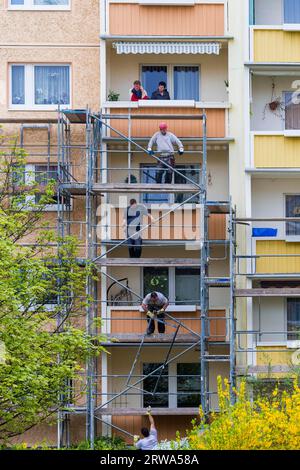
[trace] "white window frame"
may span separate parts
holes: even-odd
[[[34,70],[35,66],[69,66],[69,78],[70,100],[70,104],[60,104],[60,109],[67,109],[71,108],[72,94],[72,68],[70,63],[36,63],[32,64],[24,63],[9,63],[9,110],[31,110],[35,111],[40,110],[58,110],[58,104],[50,105],[47,104],[43,105],[35,104],[35,91],[34,74]],[[24,94],[25,98],[25,104],[12,104],[12,66],[24,66],[24,72],[25,90]]]
[[[24,0],[24,4],[22,5],[13,5],[10,0],[8,0],[8,10],[30,10],[47,11],[51,11],[55,10],[62,11],[60,10],[67,11],[71,10],[71,0],[68,0],[68,5],[36,5],[34,4],[34,0]]]
[[[178,393],[177,378],[178,380],[177,371],[177,365],[182,363],[187,364],[187,363],[192,364],[196,364],[198,363],[195,361],[178,362],[176,361],[168,364],[168,408],[172,409],[177,408],[178,402]],[[151,363],[150,361],[141,361],[140,368],[140,375],[144,374],[143,373],[143,365]],[[143,394],[140,398],[140,405],[143,406]],[[158,362],[154,361],[153,363],[157,364],[157,366],[163,362]]]
[[[35,181],[35,175],[36,167],[41,166],[45,166],[45,164],[43,163],[36,163],[34,164],[26,164],[25,167],[25,184],[29,185],[34,183]],[[43,209],[44,212],[55,212],[58,210],[66,210],[66,205],[64,204],[47,204]],[[26,196],[26,202],[31,203],[31,205],[36,202],[35,201],[35,195],[29,195],[31,196]],[[57,163],[50,163],[50,166],[58,166]],[[71,199],[70,210],[72,210],[72,201]]]
[[[285,222],[284,231],[284,236],[286,241],[289,242],[299,242],[300,240],[300,234],[298,235],[288,235],[286,229],[286,224],[289,222]],[[298,193],[284,193],[283,196],[284,213],[284,217],[287,217],[286,206],[286,197],[289,196],[300,196],[300,192]],[[299,218],[299,224],[300,222],[300,216]]]
[[[167,88],[169,92],[171,100],[180,102],[184,100],[178,100],[174,98],[174,69],[176,67],[198,67],[199,71],[199,100],[191,100],[197,102],[201,102],[201,64],[183,63],[177,63],[173,64],[167,63],[141,63],[139,67],[139,76],[142,83],[142,66],[163,66],[167,67]],[[150,99],[151,99],[151,95],[154,90],[146,90]]]
[[[286,334],[286,344],[288,348],[300,348],[300,339],[298,340],[292,340],[288,339],[288,334]],[[288,331],[288,303],[287,301],[289,297],[287,297],[286,299],[285,297],[285,302],[284,319],[286,331]]]
[[[168,298],[170,306],[171,305],[176,305],[176,291],[175,293],[176,277],[175,272],[176,268],[174,267],[167,267],[168,271],[168,289],[169,293]],[[184,309],[185,307],[189,307],[193,306],[197,307],[197,303],[189,304],[178,304],[177,307]],[[142,284],[142,292],[144,292],[144,281],[143,268],[141,268],[140,275],[141,280]]]

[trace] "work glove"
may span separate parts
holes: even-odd
[[[180,154],[178,155],[183,155],[184,153],[184,149],[182,148],[180,148],[178,152]]]
[[[150,148],[148,148],[148,151],[149,155],[152,155],[150,156],[154,155],[154,151]]]
[[[134,438],[133,439],[135,444],[140,438],[140,436],[138,435],[134,435]]]
[[[155,315],[153,312],[149,311],[148,310],[147,315],[148,317],[152,319],[156,316]]]
[[[162,309],[161,308],[158,312],[158,314],[162,314],[166,312]]]
[[[147,411],[147,413],[146,414],[150,416],[151,414],[151,406],[148,406]]]

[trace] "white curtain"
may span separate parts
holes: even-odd
[[[69,66],[35,66],[35,104],[70,104],[70,81]]]
[[[12,66],[12,104],[25,104],[25,79],[24,66],[23,66],[16,65]]]
[[[196,66],[174,66],[174,98],[178,100],[199,100],[199,68]]]

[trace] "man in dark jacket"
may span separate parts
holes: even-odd
[[[164,81],[160,81],[158,85],[158,86],[157,90],[154,91],[151,96],[151,100],[170,100],[170,96],[165,82]]]

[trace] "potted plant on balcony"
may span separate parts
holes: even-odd
[[[267,109],[277,116],[283,119],[284,119],[285,108],[285,104],[282,100],[281,96],[276,96],[275,86],[275,82],[273,81],[272,80],[272,85],[271,100],[265,105],[263,115],[263,119],[267,118],[266,117],[266,113]]]
[[[109,90],[108,99],[108,101],[118,101],[119,99],[120,94],[113,90]]]

